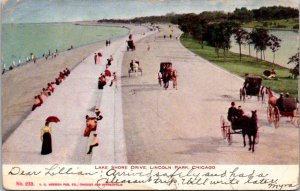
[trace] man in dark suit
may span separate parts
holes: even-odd
[[[228,116],[227,117],[228,121],[233,122],[233,120],[237,118],[238,114],[237,115],[237,110],[235,106],[235,102],[231,102],[231,106],[228,110]]]

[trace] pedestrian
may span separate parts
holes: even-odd
[[[111,73],[109,69],[108,70],[108,65],[107,65],[105,70],[104,73],[105,77],[111,77]]]
[[[32,106],[32,111],[33,111],[38,107],[42,105],[43,101],[41,97],[39,96],[41,95],[38,95],[34,97],[35,101],[33,107]]]
[[[101,115],[101,111],[97,108],[95,109],[96,119],[97,121],[102,120],[103,116]]]
[[[46,155],[52,153],[52,148],[51,131],[52,131],[50,125],[49,127],[49,122],[46,122],[44,127],[41,130],[41,136],[42,146],[41,153],[42,155]]]
[[[88,137],[90,136],[90,132],[93,131],[95,131],[97,128],[97,121],[95,117],[89,117],[87,114],[86,116],[86,127],[84,131],[84,137]]]
[[[111,42],[109,39],[108,44],[110,47]]]
[[[113,80],[111,80],[111,82],[110,86],[112,86],[115,81],[116,84],[117,80],[116,72],[113,72]]]
[[[89,147],[89,152],[88,150],[87,154],[91,154],[93,149],[93,147],[95,147],[99,145],[99,141],[98,140],[96,132],[94,135],[93,133],[94,136]]]
[[[104,74],[103,76],[102,72],[98,80],[98,89],[103,89],[103,88],[106,84],[106,78]]]
[[[95,52],[94,57],[94,61],[96,65],[97,62],[97,54]]]
[[[96,64],[100,64],[100,59],[102,56],[103,55],[99,52],[98,51],[97,56]]]

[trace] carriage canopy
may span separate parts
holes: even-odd
[[[250,77],[246,77],[245,82],[246,94],[249,95],[258,95],[261,87],[262,82],[262,78],[258,76],[248,76]]]
[[[293,112],[296,108],[297,110],[297,103],[296,99],[292,97],[287,97],[289,98],[284,97],[283,100],[283,110],[286,112]]]

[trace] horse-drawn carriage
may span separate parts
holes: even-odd
[[[128,46],[127,47],[127,51],[131,50],[134,51],[135,50],[135,46],[133,42],[134,41],[130,39],[130,40],[127,41]]]
[[[245,136],[247,135],[249,139],[249,152],[251,149],[253,153],[254,151],[254,145],[258,143],[259,135],[258,131],[257,116],[256,111],[252,111],[252,116],[250,117],[246,115],[244,115],[239,118],[232,119],[231,122],[225,120],[224,116],[222,115],[220,119],[221,129],[222,135],[224,139],[227,139],[229,145],[233,144],[232,143],[232,135],[235,134],[242,134],[243,138],[244,148],[246,145]],[[250,138],[253,137],[252,139]]]
[[[141,73],[141,77],[142,75],[142,67],[141,69],[139,61],[133,61],[133,59],[130,63],[130,67],[128,71],[129,77],[131,76],[131,73]]]
[[[257,96],[258,98],[258,100],[260,100],[260,96],[262,101],[264,100],[264,94],[263,89],[265,88],[261,85],[262,83],[262,78],[258,76],[247,76],[245,79],[244,85],[243,88],[240,89],[240,100],[246,101],[245,100],[246,96]]]
[[[299,126],[299,116],[298,111],[297,102],[296,98],[290,97],[284,97],[281,94],[281,98],[277,99],[272,93],[271,89],[267,87],[267,93],[269,96],[269,102],[267,110],[267,114],[268,122],[270,123],[274,123],[275,128],[278,128],[279,126],[280,117],[288,117],[290,118],[292,123],[295,125]]]
[[[173,69],[172,68],[172,63],[170,62],[161,62],[160,65],[160,69],[158,73],[158,81],[160,86],[162,86],[162,82],[163,82],[163,86],[167,91],[167,89],[169,86],[169,82],[172,81],[173,83],[173,88],[176,88],[177,91],[177,71]]]

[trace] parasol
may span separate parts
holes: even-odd
[[[58,117],[54,116],[49,116],[46,120],[46,122],[56,122],[54,123],[60,122],[60,119]]]

